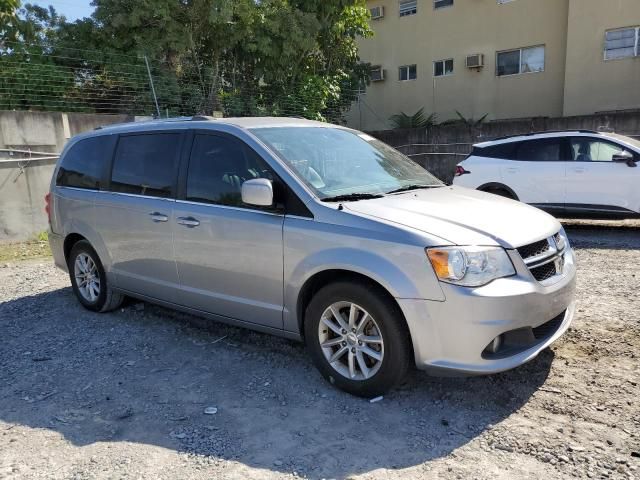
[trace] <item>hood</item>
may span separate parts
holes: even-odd
[[[547,213],[523,203],[487,193],[461,187],[447,186],[388,195],[383,198],[345,203],[343,208],[365,216],[380,219],[422,231],[439,237],[457,245],[498,245],[508,248],[514,248],[546,238],[556,233],[560,228],[559,222]]]

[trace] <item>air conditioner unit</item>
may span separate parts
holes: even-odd
[[[474,54],[472,55],[468,55],[466,58],[466,67],[471,69],[474,68],[479,68],[477,69],[484,67],[484,55],[482,54]]]
[[[370,78],[372,82],[376,82],[383,81],[385,78],[385,70],[380,66],[373,66],[375,67],[371,67],[370,74]]]
[[[376,6],[378,7],[373,7],[369,9],[371,17],[372,20],[380,19],[384,17],[384,6]]]

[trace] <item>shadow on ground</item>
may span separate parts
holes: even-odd
[[[519,409],[545,381],[554,355],[548,350],[528,364],[513,371],[489,377],[438,379],[414,371],[405,384],[376,404],[341,393],[324,382],[311,363],[300,344],[207,321],[146,304],[130,305],[112,314],[92,314],[79,306],[69,288],[65,288],[0,304],[0,334],[3,343],[0,353],[0,420],[7,423],[54,430],[76,445],[123,441],[160,446],[180,452],[234,460],[256,468],[304,474],[312,478],[346,476],[384,468],[404,468],[446,455]],[[204,415],[205,407],[216,406],[215,415]]]
[[[602,249],[613,250],[624,249],[622,250],[640,249],[640,221],[634,221],[624,222],[620,221],[598,222],[563,220],[563,224],[571,243],[574,248]]]

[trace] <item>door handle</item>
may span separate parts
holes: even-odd
[[[509,167],[508,169],[507,167],[507,172],[510,173],[517,173],[519,170],[519,168],[515,167]]]
[[[586,170],[586,168],[584,167],[574,167],[574,172],[579,173],[584,173]]]
[[[149,214],[153,222],[167,222],[168,220],[168,216],[164,214],[157,212],[152,212]]]
[[[200,221],[192,217],[178,217],[177,219],[177,223],[181,225],[183,225],[189,228],[193,228],[198,226],[200,225]]]

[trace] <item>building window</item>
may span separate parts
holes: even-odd
[[[437,9],[445,7],[453,6],[454,2],[454,0],[434,0],[434,9]]]
[[[632,57],[640,55],[640,27],[634,27],[632,28],[618,29],[605,32],[605,60],[618,59]]]
[[[454,68],[454,63],[453,59],[448,59],[444,60],[434,61],[434,76],[438,77],[443,76],[452,75]]]
[[[399,67],[399,81],[415,80],[417,77],[417,65],[408,65]]]
[[[519,49],[500,52],[497,53],[497,65],[496,76],[502,76],[526,73],[540,72],[544,71],[545,61],[545,46],[537,46]]]
[[[399,13],[400,17],[417,14],[417,0],[400,0],[399,5]]]

